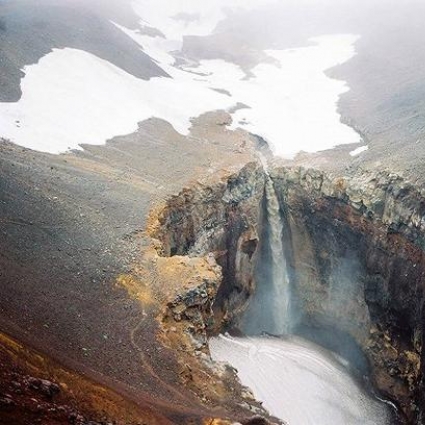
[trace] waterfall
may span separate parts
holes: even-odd
[[[256,290],[244,315],[242,325],[242,330],[249,335],[258,334],[264,332],[275,335],[287,335],[290,330],[290,287],[282,236],[283,232],[283,224],[279,201],[274,188],[273,182],[266,172],[265,192],[264,205],[265,214],[261,238],[260,251],[255,272]]]
[[[280,335],[288,333],[289,323],[290,294],[289,279],[287,270],[282,237],[283,229],[283,225],[280,210],[280,205],[271,179],[267,177],[265,188],[267,217],[269,236],[269,244],[271,257],[270,270],[270,277],[271,281],[268,286],[270,291],[271,301],[270,307],[272,316],[272,321],[274,329],[266,330],[271,333]]]

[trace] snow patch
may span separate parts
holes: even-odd
[[[388,406],[367,395],[351,376],[348,371],[336,358],[333,354],[322,348],[296,337],[282,339],[267,337],[245,338],[235,338],[220,336],[211,339],[209,345],[212,358],[216,361],[228,362],[237,369],[239,377],[244,385],[250,387],[257,399],[263,402],[264,407],[272,414],[293,425],[341,424],[348,425],[384,425],[389,423]]]
[[[352,156],[356,156],[362,153],[363,152],[368,150],[368,146],[366,145],[367,146],[362,146],[358,148],[357,148],[349,153]]]
[[[270,143],[276,155],[291,158],[301,150],[311,152],[328,149],[340,144],[356,143],[360,142],[360,136],[350,127],[342,123],[337,109],[338,97],[349,89],[345,82],[327,77],[324,71],[346,61],[355,55],[354,43],[359,37],[352,35],[333,35],[318,37],[311,40],[316,45],[295,49],[265,51],[269,55],[278,60],[279,66],[271,64],[260,64],[252,70],[253,78],[243,80],[238,69],[223,61],[203,61],[196,70],[207,74],[206,80],[216,87],[225,89],[231,92],[235,100],[250,106],[250,109],[240,109],[233,114],[233,128],[238,127],[238,123],[243,122],[243,129],[260,135]]]
[[[348,126],[342,123],[336,107],[340,94],[348,90],[345,82],[328,78],[323,71],[348,60],[355,54],[354,44],[357,39],[355,35],[337,35],[317,37],[311,40],[311,46],[296,49],[270,50],[266,53],[275,58],[277,63],[260,64],[254,68],[250,79],[245,79],[245,74],[237,65],[221,60],[201,61],[197,68],[183,69],[175,67],[171,52],[178,47],[179,39],[147,36],[123,27],[118,27],[138,43],[148,55],[155,59],[172,78],[157,77],[147,81],[136,78],[110,63],[87,52],[70,48],[53,50],[36,64],[24,68],[25,76],[21,81],[22,97],[17,103],[0,103],[0,135],[23,146],[44,152],[57,153],[79,148],[81,144],[102,144],[112,137],[137,131],[137,123],[154,116],[166,120],[180,133],[188,134],[191,124],[191,119],[211,110],[228,110],[233,116],[232,130],[239,127],[261,136],[271,144],[275,154],[290,158],[300,151],[315,152],[346,143],[358,143],[361,137]],[[170,28],[172,38],[185,33],[181,28]],[[167,16],[172,16],[183,3],[176,1],[176,9],[169,10]],[[164,16],[158,18],[162,23],[160,29],[164,29]],[[159,13],[162,9],[154,7],[155,1],[150,6]],[[232,5],[242,5],[239,1],[234,0]],[[184,31],[197,32],[192,27]],[[246,108],[234,107],[242,103]],[[254,0],[246,4],[257,4]],[[220,14],[216,11],[216,20]],[[192,21],[184,25],[192,25]]]
[[[186,134],[191,125],[190,118],[198,116],[206,111],[229,107],[234,104],[230,97],[205,88],[205,84],[195,81],[189,74],[181,75],[178,82],[170,78],[154,78],[149,81],[138,79],[110,63],[84,51],[68,48],[56,50],[42,58],[38,64],[25,67],[25,75],[21,84],[23,95],[18,103],[0,103],[0,134],[23,146],[43,152],[56,153],[78,148],[83,143],[98,145],[117,135],[126,134],[136,131],[138,122],[151,117],[159,117],[171,123],[178,132]]]
[[[240,127],[252,133],[260,135],[270,143],[275,154],[292,159],[299,151],[314,152],[331,148],[341,144],[358,143],[362,138],[350,127],[342,123],[337,109],[338,97],[349,89],[345,82],[327,77],[325,71],[350,59],[355,55],[354,45],[359,36],[347,34],[315,37],[311,39],[311,46],[296,49],[276,50],[269,50],[265,52],[276,59],[278,64],[260,64],[252,70],[252,78],[246,79],[245,74],[237,65],[221,60],[204,60],[195,68],[179,69],[173,66],[174,58],[169,52],[160,66],[177,81],[188,74],[198,83],[205,83],[205,88],[218,88],[231,94],[235,104],[241,102],[249,107],[232,112],[233,122],[230,128],[234,129]],[[164,39],[149,37],[119,26],[129,36],[142,46],[145,52],[156,59],[163,55],[168,42]]]

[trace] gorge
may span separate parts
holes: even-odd
[[[422,321],[424,258],[422,247],[424,224],[421,220],[425,204],[423,196],[414,186],[397,175],[384,172],[334,176],[318,171],[299,168],[272,167],[267,175],[259,162],[249,164],[238,173],[209,187],[196,187],[171,198],[158,216],[158,225],[151,235],[159,241],[161,256],[194,256],[213,255],[223,271],[216,294],[211,296],[208,308],[203,311],[201,325],[190,325],[190,331],[198,338],[203,335],[203,349],[206,349],[208,335],[239,329],[251,335],[263,331],[278,335],[286,332],[282,325],[283,316],[288,317],[285,301],[277,300],[281,295],[274,291],[272,299],[264,300],[263,310],[255,309],[264,284],[259,277],[266,256],[274,262],[267,280],[270,284],[276,278],[284,279],[282,262],[286,261],[291,291],[290,298],[290,322],[294,332],[329,349],[348,362],[353,376],[368,380],[362,384],[374,388],[381,399],[387,399],[397,404],[399,420],[403,423],[420,423],[423,414]],[[270,192],[271,183],[277,196],[282,226],[282,240],[270,242],[270,229],[276,230],[271,210],[276,212]],[[277,261],[276,253],[281,257],[281,271],[274,276],[273,267]],[[281,290],[287,291],[288,285],[281,282]],[[278,327],[272,322],[278,317]],[[273,246],[274,254],[267,252]]]
[[[425,3],[421,0],[210,0],[0,0],[0,425],[425,425],[424,309],[425,293],[425,48]]]
[[[270,413],[294,425],[307,425],[324,424],[334,422],[342,424],[390,424],[390,414],[385,407],[366,394],[350,375],[349,363],[339,362],[337,357],[333,358],[332,353],[301,339],[291,336],[294,321],[290,312],[291,295],[289,278],[284,250],[283,222],[280,205],[271,179],[266,171],[264,192],[265,212],[264,234],[265,238],[261,243],[263,252],[256,265],[255,281],[256,287],[242,321],[243,338],[232,338],[221,336],[210,340],[209,346],[213,360],[228,362],[238,370],[238,375],[243,383],[252,389],[257,399],[262,401]],[[306,412],[303,406],[309,406]],[[267,334],[276,336],[270,338]]]

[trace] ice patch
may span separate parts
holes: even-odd
[[[368,150],[368,146],[366,145],[367,146],[362,146],[358,148],[357,148],[349,153],[352,156],[356,156],[363,152]]]
[[[242,382],[253,390],[254,394],[272,414],[293,425],[343,424],[348,425],[384,425],[389,423],[389,415],[387,406],[366,394],[351,376],[346,368],[329,352],[313,344],[296,337],[282,339],[265,337],[247,338],[233,338],[221,336],[210,340],[210,352],[214,360],[227,362],[237,369],[238,375]]]

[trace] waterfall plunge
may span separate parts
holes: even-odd
[[[290,330],[290,287],[283,242],[283,222],[278,198],[271,178],[267,175],[265,187],[265,215],[263,237],[264,243],[261,248],[259,266],[256,272],[256,291],[244,316],[242,327],[247,334],[259,334],[264,332],[274,335],[287,335]]]
[[[286,234],[285,221],[272,180],[267,176],[263,208],[264,214],[255,276],[256,290],[244,315],[240,329],[250,337],[236,338],[221,335],[210,340],[209,345],[212,358],[217,361],[226,361],[238,370],[238,374],[243,384],[249,386],[258,400],[264,402],[264,406],[269,412],[293,425],[327,425],[331,424],[358,425],[390,425],[391,421],[391,412],[386,404],[369,395],[355,379],[351,376],[347,361],[329,351],[299,337],[291,336],[291,292],[284,247]],[[285,335],[285,339],[268,336],[254,336],[265,332],[274,335]]]
[[[272,261],[271,266],[271,271],[270,294],[272,303],[270,307],[270,312],[272,316],[271,325],[271,329],[264,329],[266,332],[277,335],[287,334],[289,327],[289,311],[290,303],[289,282],[282,240],[283,227],[279,202],[271,179],[267,178],[265,189],[266,194],[267,214],[269,233],[269,241]]]

